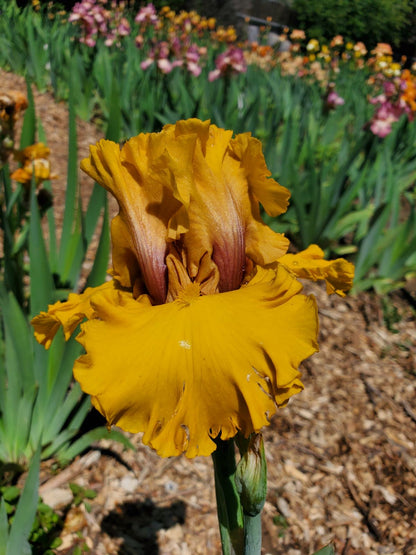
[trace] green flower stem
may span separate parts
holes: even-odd
[[[217,440],[217,449],[213,454],[218,517],[223,551],[223,555],[260,555],[262,542],[261,513],[266,498],[267,486],[267,469],[263,441],[261,434],[252,434],[248,439],[239,435],[235,438],[242,458],[236,466],[234,440],[223,441]]]
[[[260,555],[261,551],[262,540],[262,536],[261,513],[256,514],[258,515],[252,516],[244,514],[244,555]]]
[[[212,455],[214,467],[215,483],[218,517],[223,553],[225,555],[244,555],[244,524],[243,513],[239,495],[236,488],[235,477],[236,467],[234,442],[232,439],[227,441],[217,440],[217,448]]]

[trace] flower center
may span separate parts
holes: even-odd
[[[182,289],[178,295],[177,300],[187,305],[191,304],[194,301],[199,297],[201,293],[201,289],[199,284],[195,282],[189,284],[183,289]]]

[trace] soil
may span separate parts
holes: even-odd
[[[316,295],[320,309],[320,351],[303,365],[304,392],[292,398],[287,407],[280,410],[264,433],[268,465],[268,492],[263,514],[263,554],[306,555],[333,541],[338,555],[379,554],[416,555],[416,353],[415,298],[404,289],[382,297],[369,293],[344,298],[328,297],[320,285],[308,284],[306,289]],[[40,493],[44,501],[60,511],[64,524],[60,534],[62,545],[54,551],[62,555],[89,549],[91,554],[214,555],[221,553],[220,547],[211,459],[200,457],[189,461],[184,457],[161,459],[151,450],[141,444],[139,436],[130,436],[136,450],[124,450],[117,442],[101,441],[63,470],[54,474],[52,461],[43,462]],[[58,220],[63,216],[67,147],[67,110],[63,103],[56,103],[51,96],[34,91],[37,112],[45,129],[53,170],[60,175],[53,183],[55,208]],[[88,146],[102,136],[91,123],[78,122],[79,158],[88,156]],[[76,483],[97,493],[87,512],[85,504],[68,508],[72,498],[68,483]],[[0,70],[0,90],[25,90],[24,79]],[[92,187],[91,179],[80,174],[81,195],[87,199]]]

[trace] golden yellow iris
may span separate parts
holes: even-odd
[[[20,183],[27,185],[31,183],[33,173],[34,173],[36,185],[38,185],[44,181],[56,178],[58,176],[51,173],[50,163],[49,159],[50,149],[46,147],[43,143],[37,143],[17,152],[15,158],[23,164],[23,167],[17,169],[11,174],[11,178]]]
[[[90,149],[90,156],[80,167],[115,196],[121,209],[112,222],[112,281],[53,305],[33,320],[37,340],[48,348],[61,324],[67,339],[84,318],[78,339],[87,352],[75,363],[74,376],[108,422],[131,432],[144,432],[143,440],[164,457],[185,453],[189,457],[210,454],[215,448],[214,440],[220,433],[222,439],[232,438],[239,430],[246,436],[268,424],[272,414],[302,388],[298,364],[317,350],[317,312],[314,297],[300,294],[302,286],[295,276],[326,280],[328,291],[342,293],[352,285],[353,266],[343,260],[327,262],[316,245],[297,255],[287,254],[288,242],[284,235],[275,233],[261,221],[259,203],[273,217],[286,211],[290,193],[270,177],[259,141],[246,134],[236,135],[205,122],[193,119],[166,126],[160,133],[137,135],[122,147],[104,139]]]

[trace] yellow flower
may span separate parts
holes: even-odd
[[[352,264],[347,262],[343,259],[338,259],[331,261],[323,260],[324,252],[316,245],[311,245],[306,249],[296,254],[287,254],[279,259],[279,263],[284,265],[287,269],[294,273],[297,277],[314,281],[320,280],[324,280],[326,284],[328,294],[336,293],[341,296],[345,296],[345,292],[353,286],[354,268]]]
[[[42,143],[36,143],[16,153],[15,158],[23,164],[23,167],[17,169],[11,174],[11,178],[20,183],[27,185],[31,182],[33,171],[35,176],[35,181],[37,185],[46,180],[53,179],[57,177],[56,175],[51,173],[50,162],[48,158],[51,150]]]
[[[74,376],[108,422],[131,432],[143,432],[143,442],[154,448],[162,456],[178,455],[185,452],[187,456],[208,455],[216,448],[215,437],[232,438],[238,431],[247,436],[268,424],[277,407],[285,406],[291,396],[303,389],[298,368],[301,362],[317,350],[317,312],[314,297],[302,295],[297,276],[326,280],[330,290],[342,293],[350,284],[350,266],[346,261],[325,262],[320,251],[299,253],[295,261],[287,254],[288,242],[283,235],[275,233],[261,221],[259,204],[273,217],[287,210],[289,192],[270,177],[259,142],[247,133],[236,136],[207,122],[192,119],[165,126],[160,133],[142,134],[129,140],[122,148],[110,141],[103,140],[90,148],[90,157],[82,161],[81,168],[116,197],[120,210],[112,223],[112,281],[51,306],[33,320],[37,340],[48,348],[61,324],[67,339],[84,319],[78,339],[87,352],[75,363]]]
[[[319,45],[320,47],[318,40],[314,39],[310,39],[307,45],[306,46],[307,51],[310,52],[317,52],[319,49]]]
[[[367,54],[367,50],[363,42],[357,42],[354,46],[354,52],[356,57],[363,56],[364,56]]]

